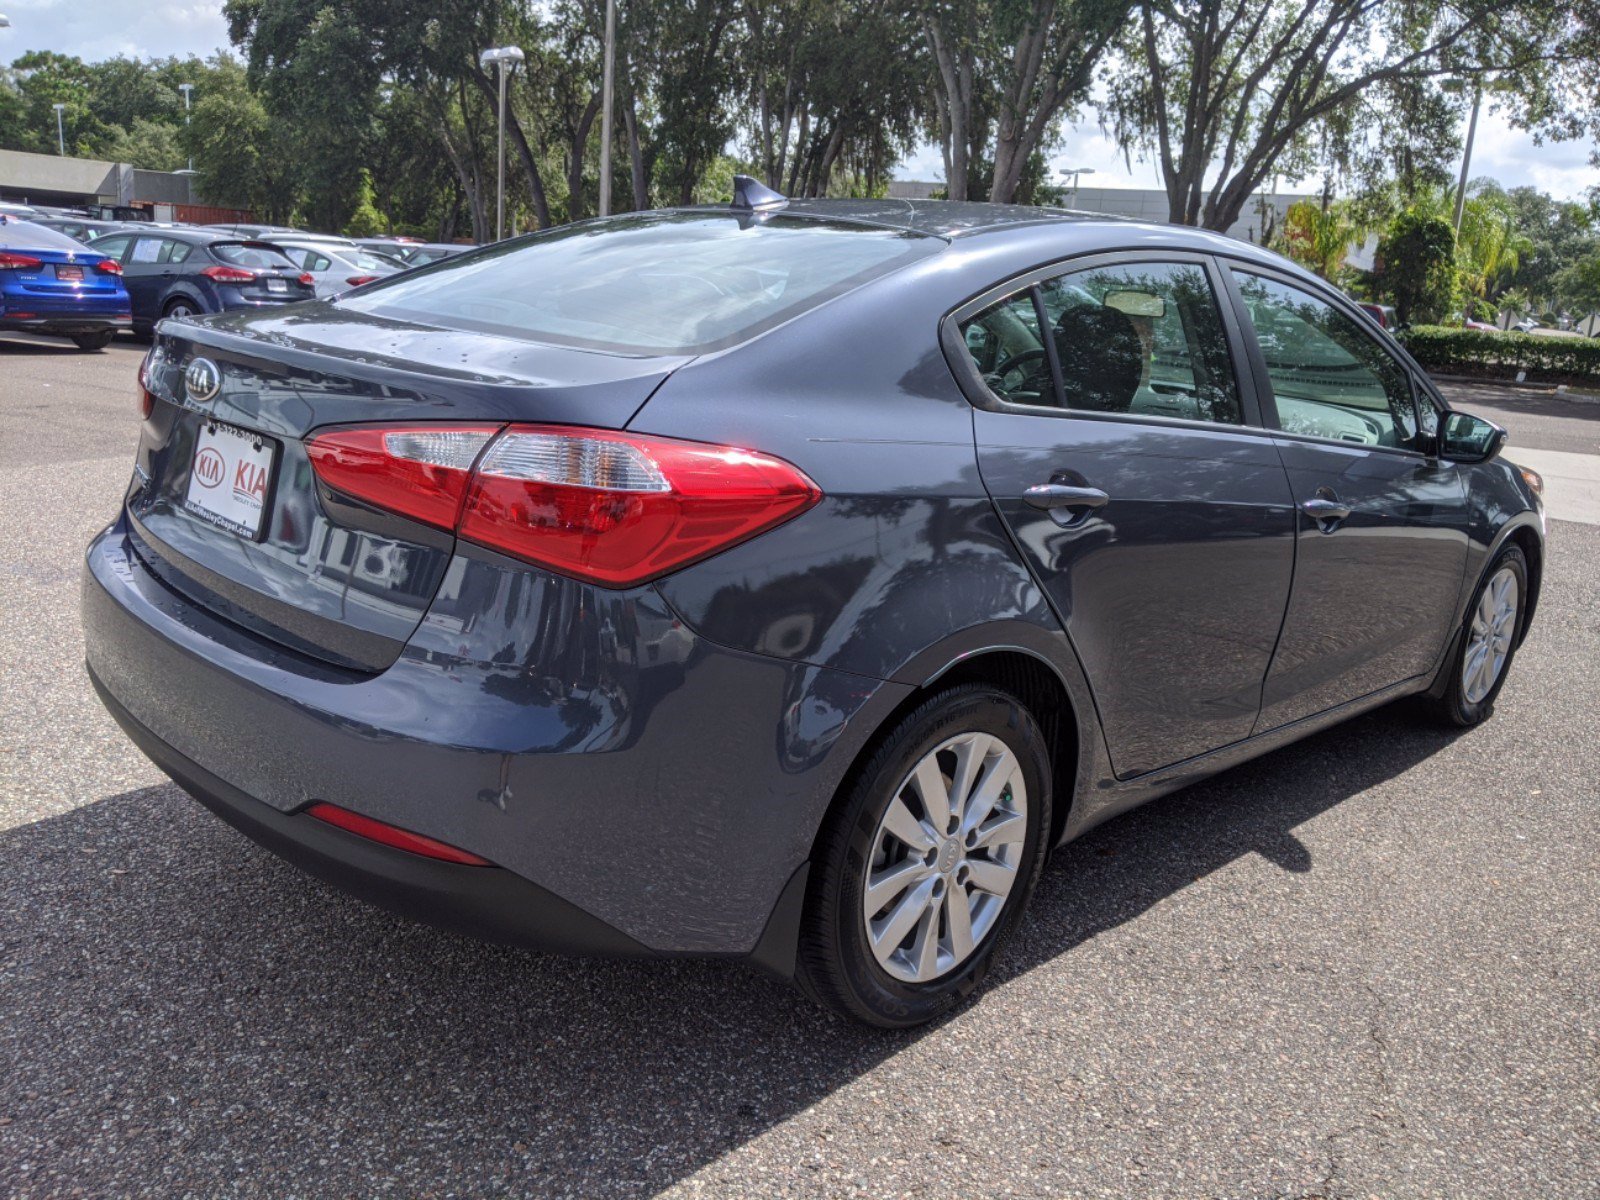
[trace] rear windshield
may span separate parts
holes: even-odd
[[[394,271],[400,264],[395,260],[385,255],[362,250],[348,251],[343,251],[344,256],[360,268],[364,270]]]
[[[275,247],[261,244],[220,242],[211,244],[209,248],[212,254],[223,263],[249,268],[281,268],[294,266],[288,257]]]
[[[339,298],[340,307],[429,324],[626,353],[702,353],[736,343],[889,270],[943,248],[942,239],[868,226],[777,216],[756,219],[731,213],[650,213],[553,230],[462,257],[454,257]]]

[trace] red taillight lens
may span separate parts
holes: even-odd
[[[149,371],[152,348],[141,360],[138,370],[138,390],[141,414],[141,419],[148,419],[153,411],[154,398],[149,388]]]
[[[332,489],[431,525],[455,529],[462,538],[565,574],[610,587],[634,587],[781,525],[821,500],[820,489],[796,467],[773,457],[741,449],[610,431],[557,426],[383,428],[352,428],[316,435],[307,447],[316,474]]]
[[[489,860],[424,835],[415,833],[331,804],[318,802],[311,805],[306,811],[312,817],[379,843],[427,857],[463,865],[482,866],[493,865]]]
[[[397,512],[423,523],[454,531],[468,487],[471,468],[483,448],[502,426],[465,427],[437,425],[382,429],[350,428],[319,435],[308,442],[308,454],[316,473],[330,488],[388,511]]]
[[[354,287],[358,287],[374,281],[380,277],[369,274],[349,277],[346,281],[349,286]]]
[[[105,259],[95,265],[95,269],[103,273],[122,276],[123,272],[121,265],[117,260],[109,259]]]
[[[14,269],[23,270],[40,268],[43,264],[40,259],[27,255],[4,251],[0,251],[0,269]]]
[[[297,278],[299,283],[309,287],[314,285],[314,276],[309,272],[303,272]]]
[[[215,281],[223,283],[247,283],[254,282],[257,277],[255,272],[237,267],[213,265],[202,268],[200,273]]]

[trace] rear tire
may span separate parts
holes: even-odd
[[[1435,719],[1458,728],[1474,727],[1492,715],[1494,703],[1510,671],[1525,620],[1528,591],[1528,571],[1525,557],[1519,546],[1509,543],[1498,553],[1483,576],[1466,613],[1454,650],[1449,677],[1441,697],[1428,697],[1428,710]]]
[[[79,349],[87,351],[100,351],[110,344],[114,336],[114,331],[100,331],[98,332],[72,335],[72,339]]]
[[[163,317],[177,319],[188,319],[202,314],[202,310],[189,300],[181,298],[172,301],[166,305],[163,311]]]
[[[797,980],[814,1000],[836,1014],[884,1028],[909,1028],[935,1019],[972,994],[1018,924],[1043,865],[1051,822],[1052,783],[1048,747],[1030,711],[1014,696],[984,684],[967,684],[936,694],[902,719],[867,761],[831,813],[819,839],[800,935]],[[935,829],[943,796],[945,828]]]

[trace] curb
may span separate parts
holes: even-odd
[[[1465,376],[1428,372],[1429,377],[1436,382],[1453,384],[1502,388],[1529,392],[1582,404],[1600,404],[1600,395],[1570,390],[1564,385],[1530,382],[1518,382],[1514,379],[1488,378],[1476,376]]]

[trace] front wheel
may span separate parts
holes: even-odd
[[[972,993],[1020,920],[1046,855],[1052,798],[1049,753],[1034,717],[1015,697],[987,685],[970,684],[938,694],[904,717],[872,756],[828,820],[814,865],[800,940],[799,981],[808,994],[833,1012],[885,1028],[911,1027],[935,1018]]]
[[[115,332],[107,330],[73,335],[72,339],[79,349],[87,351],[97,351],[103,349],[111,343]]]
[[[1489,567],[1468,609],[1445,691],[1432,704],[1436,716],[1458,727],[1470,727],[1488,719],[1511,666],[1523,624],[1528,592],[1527,560],[1519,546],[1505,545]]]

